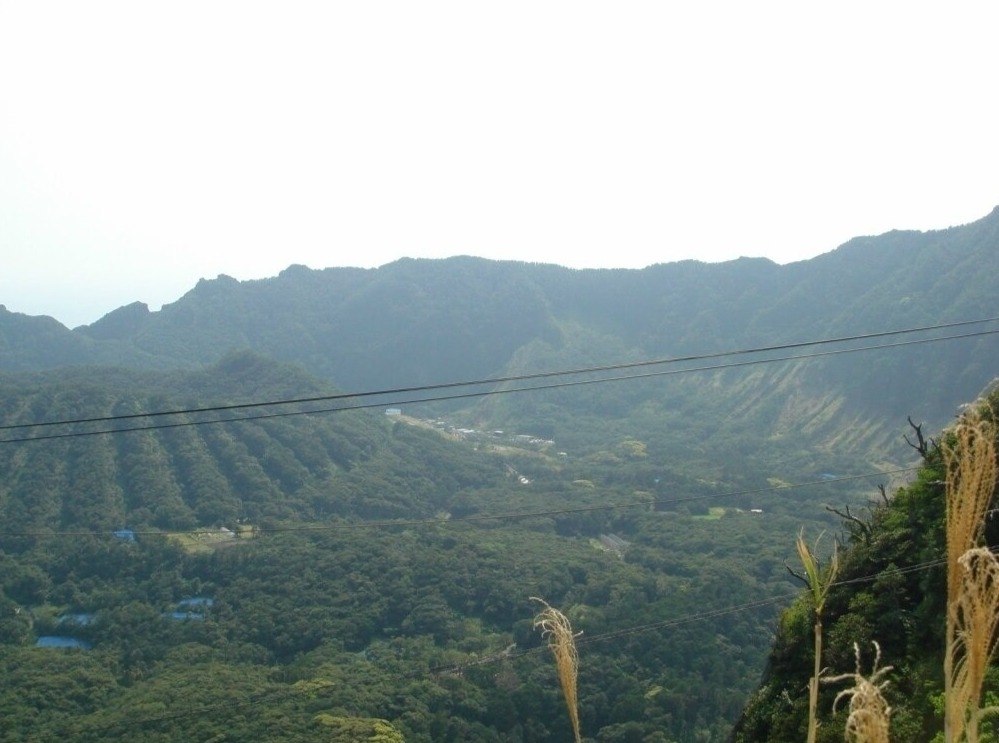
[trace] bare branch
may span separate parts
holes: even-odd
[[[903,436],[903,438],[909,446],[915,449],[925,461],[928,459],[932,448],[934,450],[939,449],[937,441],[932,438],[927,439],[923,434],[922,429],[923,424],[916,425],[913,421],[911,416],[907,416],[908,423],[915,433],[916,443],[913,443],[907,436]]]
[[[845,506],[845,511],[841,511],[833,507],[826,505],[825,509],[856,525],[856,529],[863,535],[866,544],[870,544],[871,530],[871,526],[859,518],[850,513],[849,505]]]
[[[807,587],[810,585],[807,578],[803,575],[797,572],[792,568],[785,562],[784,565],[786,569],[790,575],[803,583]]]

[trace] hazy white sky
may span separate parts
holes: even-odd
[[[242,280],[273,275],[293,262],[314,266],[378,266],[403,256],[436,257],[466,254],[585,267],[635,267],[687,258],[718,261],[749,254],[786,262],[825,253],[853,236],[894,229],[934,229],[974,221],[999,204],[999,106],[997,99],[999,4],[992,2],[724,2],[371,1],[303,3],[0,0],[0,301],[13,311],[51,315],[71,326],[93,321],[115,307],[140,299],[154,309],[181,296],[201,278],[226,273]]]

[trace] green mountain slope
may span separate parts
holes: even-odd
[[[341,388],[357,391],[734,349],[996,316],[991,277],[999,273],[999,213],[998,209],[976,223],[933,232],[897,232],[854,240],[823,256],[782,267],[758,258],[711,265],[688,261],[634,270],[572,270],[553,266],[459,258],[444,260],[402,260],[374,270],[289,268],[273,279],[240,282],[225,276],[201,282],[185,296],[155,313],[138,304],[121,308],[93,325],[66,332],[50,320],[0,313],[1,367],[8,369],[39,369],[75,363],[160,367],[211,364],[232,350],[251,349],[280,360],[297,362]],[[555,437],[583,433],[576,419],[590,415],[627,424],[652,406],[661,417],[681,400],[714,413],[734,410],[755,429],[758,440],[778,445],[789,430],[805,448],[842,452],[855,459],[900,456],[896,431],[907,415],[941,426],[961,401],[973,397],[999,367],[999,340],[987,336],[924,346],[861,353],[740,371],[692,374],[584,394],[542,394],[466,407],[465,419],[499,427],[513,421],[525,429],[543,417]],[[839,434],[847,427],[857,434],[844,443]]]
[[[190,740],[221,735],[311,741],[382,718],[411,740],[562,740],[569,730],[549,660],[531,624],[533,594],[565,608],[586,638],[579,688],[584,729],[599,740],[687,740],[723,738],[757,678],[768,628],[791,587],[781,564],[804,508],[825,514],[816,504],[837,494],[834,486],[816,485],[791,497],[778,491],[724,497],[731,482],[690,477],[659,461],[647,461],[639,441],[611,439],[594,457],[451,440],[380,413],[354,412],[1,444],[0,454],[0,713],[5,721],[0,740]],[[244,351],[203,370],[167,372],[78,368],[0,376],[0,421],[3,426],[333,392],[329,386],[300,370]],[[90,652],[33,647],[40,638],[66,635],[92,644]],[[255,527],[254,538],[201,539],[243,521]],[[5,428],[3,438],[60,434],[62,427]],[[184,600],[211,598],[205,610],[178,610]],[[767,480],[747,466],[738,475],[766,489]],[[122,526],[139,532],[134,544],[111,535]],[[610,533],[629,544],[611,551],[600,538]],[[77,433],[109,423],[73,425]],[[160,422],[190,423],[189,414]],[[142,417],[114,425],[142,425]]]
[[[4,439],[86,432],[112,428],[172,424],[164,429],[0,445],[0,516],[10,530],[30,532],[64,528],[105,529],[127,525],[180,529],[245,520],[274,519],[427,517],[465,486],[492,487],[508,478],[501,465],[482,458],[473,459],[434,433],[388,422],[380,412],[347,411],[320,415],[285,417],[220,425],[186,425],[195,422],[247,414],[237,412],[172,416],[49,428],[7,429]],[[204,370],[172,373],[82,368],[2,377],[0,424],[8,426],[45,421],[76,419],[334,393],[333,389],[298,369],[243,352]],[[291,407],[250,410],[254,414],[290,412]]]
[[[172,368],[185,365],[183,361],[159,356],[137,349],[133,343],[102,337],[98,332],[92,337],[82,333],[70,331],[51,317],[35,317],[9,311],[0,304],[0,370],[13,372],[49,369],[84,364],[149,368]]]

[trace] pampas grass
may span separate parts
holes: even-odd
[[[893,668],[889,666],[879,668],[881,655],[879,645],[874,641],[875,657],[871,675],[866,678],[862,673],[859,646],[854,642],[856,662],[855,673],[823,678],[825,682],[853,681],[853,686],[840,692],[835,698],[833,706],[834,712],[842,699],[849,698],[849,711],[845,732],[845,740],[857,743],[889,743],[889,719],[891,710],[882,693],[889,681],[880,679]]]
[[[995,424],[984,417],[982,407],[972,409],[962,417],[943,449],[946,477],[947,555],[948,559],[945,665],[945,740],[949,743],[977,743],[979,722],[984,714],[992,710],[981,710],[982,687],[986,670],[996,648],[996,632],[999,621],[999,563],[989,549],[982,546],[985,516],[996,488],[997,477]]]
[[[978,740],[978,725],[983,715],[996,710],[995,708],[981,709],[981,696],[986,672],[996,649],[999,620],[999,562],[987,547],[979,547],[967,551],[958,561],[964,570],[958,617],[957,641],[962,648],[954,665],[954,682],[952,686],[957,707],[966,711],[965,734],[967,740],[972,743]]]
[[[531,597],[531,600],[541,603],[544,607],[534,619],[534,628],[542,631],[542,637],[546,639],[555,659],[557,671],[568,711],[576,743],[581,741],[577,697],[578,657],[573,631],[569,620],[563,613],[547,604],[543,599]]]

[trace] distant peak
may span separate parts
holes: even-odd
[[[149,314],[150,311],[148,306],[145,302],[135,301],[112,312],[128,312],[134,314],[142,315]]]
[[[200,278],[195,288],[197,290],[213,289],[221,287],[231,287],[238,286],[240,282],[232,276],[221,273],[214,279]]]
[[[126,338],[134,334],[144,324],[151,314],[148,305],[143,302],[137,301],[118,308],[105,315],[97,321],[88,326],[81,326],[79,330],[92,337],[105,340]]]
[[[283,278],[307,275],[313,273],[313,270],[307,266],[302,264],[291,264],[279,273],[279,277]]]

